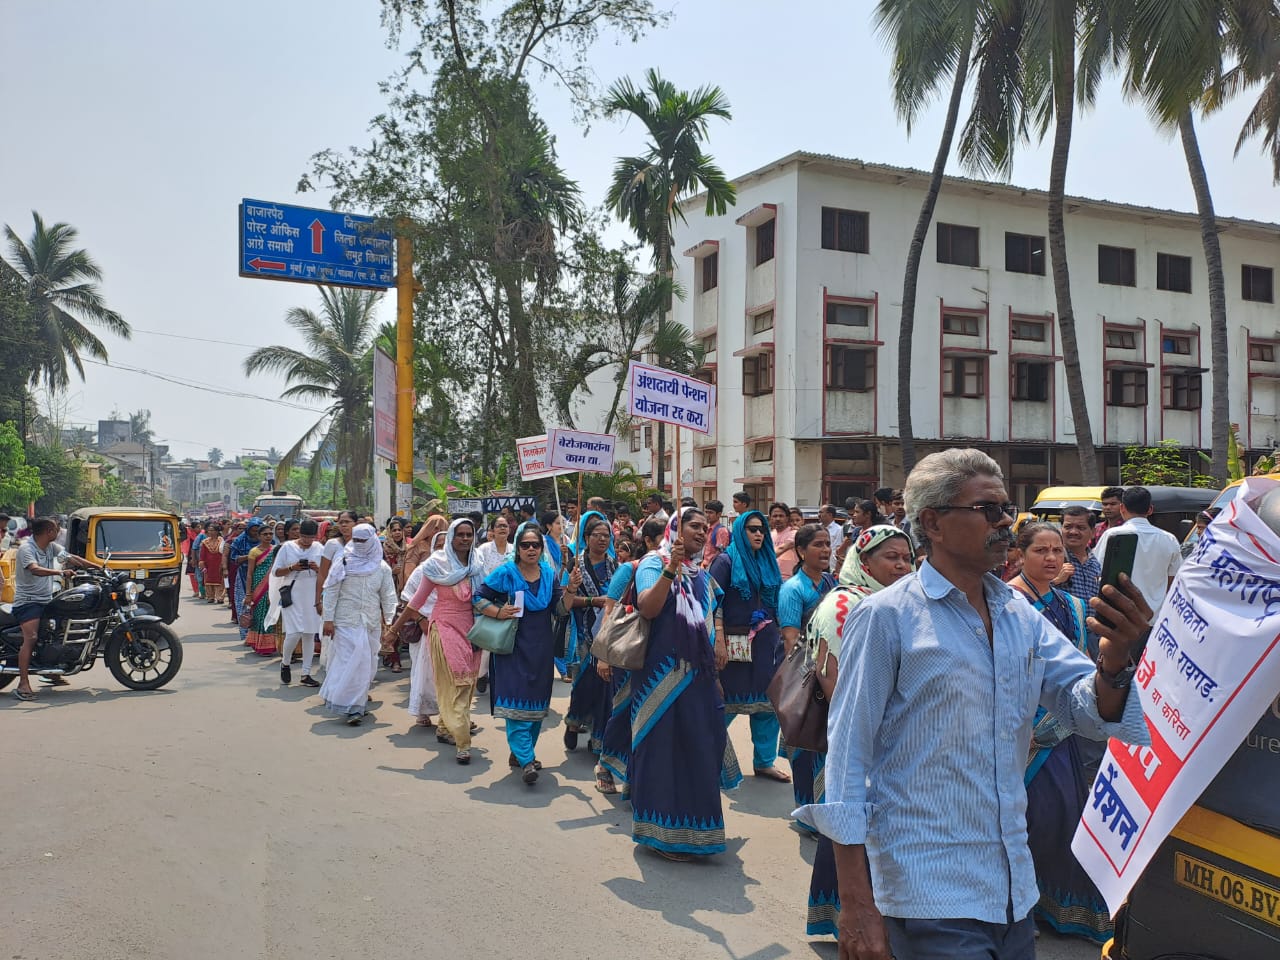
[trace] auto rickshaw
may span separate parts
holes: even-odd
[[[179,516],[170,512],[144,508],[94,507],[75,511],[68,519],[67,548],[70,553],[111,569],[131,571],[133,580],[139,584],[138,606],[159,616],[167,625],[177,619],[181,586],[182,556],[179,545]]]
[[[1194,525],[1196,515],[1207,508],[1219,498],[1219,492],[1211,489],[1152,485],[1144,487],[1151,493],[1153,511],[1149,519],[1153,525],[1173,534],[1181,541]],[[1048,520],[1061,523],[1062,511],[1068,506],[1077,505],[1085,507],[1100,517],[1102,487],[1064,487],[1047,487],[1037,497],[1030,511],[1037,520]]]

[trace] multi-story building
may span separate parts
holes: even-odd
[[[246,475],[247,471],[239,466],[225,465],[217,468],[202,469],[196,472],[194,481],[195,497],[194,512],[199,514],[203,508],[212,503],[221,501],[228,510],[239,512],[249,508],[241,502],[245,500],[235,482]]]
[[[897,408],[900,304],[906,252],[929,177],[924,172],[799,152],[737,179],[738,205],[725,216],[707,217],[701,197],[686,201],[676,235],[677,277],[687,294],[675,314],[706,347],[704,377],[718,383],[717,425],[711,437],[683,437],[683,464],[693,467],[695,496],[724,500],[743,486],[766,504],[772,497],[807,506],[902,484]],[[1075,428],[1068,401],[1046,238],[1045,192],[959,178],[946,178],[921,260],[912,352],[912,419],[919,455],[957,444],[981,446],[1001,463],[1016,502],[1027,503],[1046,485],[1080,480]],[[1066,202],[1066,229],[1075,319],[1090,417],[1106,481],[1117,482],[1124,447],[1172,438],[1190,450],[1209,445],[1212,381],[1207,276],[1196,215],[1072,197]],[[1280,225],[1219,218],[1227,291],[1231,420],[1239,424],[1242,443],[1255,452],[1280,446],[1280,315],[1275,304],[1274,275],[1280,264]]]

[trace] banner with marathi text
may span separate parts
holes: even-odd
[[[661,421],[688,428],[703,434],[710,434],[714,428],[716,401],[716,386],[666,369],[631,361],[628,371],[629,399],[628,414],[634,417]]]
[[[1141,748],[1110,740],[1071,848],[1115,913],[1164,840],[1244,740],[1280,689],[1280,538],[1253,511],[1262,495],[1280,485],[1277,481],[1253,477],[1239,487],[1236,496],[1206,530],[1177,575],[1158,614],[1129,695],[1141,697],[1152,746]]]

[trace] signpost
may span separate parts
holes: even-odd
[[[396,370],[394,360],[380,348],[375,348],[373,376],[374,408],[374,454],[395,464],[397,458],[396,441],[397,437],[396,384]]]
[[[394,237],[390,231],[374,229],[374,218],[325,210],[246,199],[240,205],[240,249],[239,272],[240,276],[368,288],[387,288],[395,284],[394,257]]]
[[[614,464],[616,437],[612,435],[556,428],[548,436],[550,467],[584,472],[612,473]]]
[[[552,468],[549,463],[549,450],[548,435],[544,435],[519,438],[516,442],[520,473],[522,480],[531,480],[557,476],[573,472],[573,469]]]

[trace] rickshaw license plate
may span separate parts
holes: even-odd
[[[1280,928],[1280,890],[1259,883],[1249,878],[1175,851],[1174,869],[1176,883],[1211,899],[1256,917]]]
[[[134,572],[134,578],[138,580],[145,579],[147,575],[147,571],[144,569],[136,569]]]

